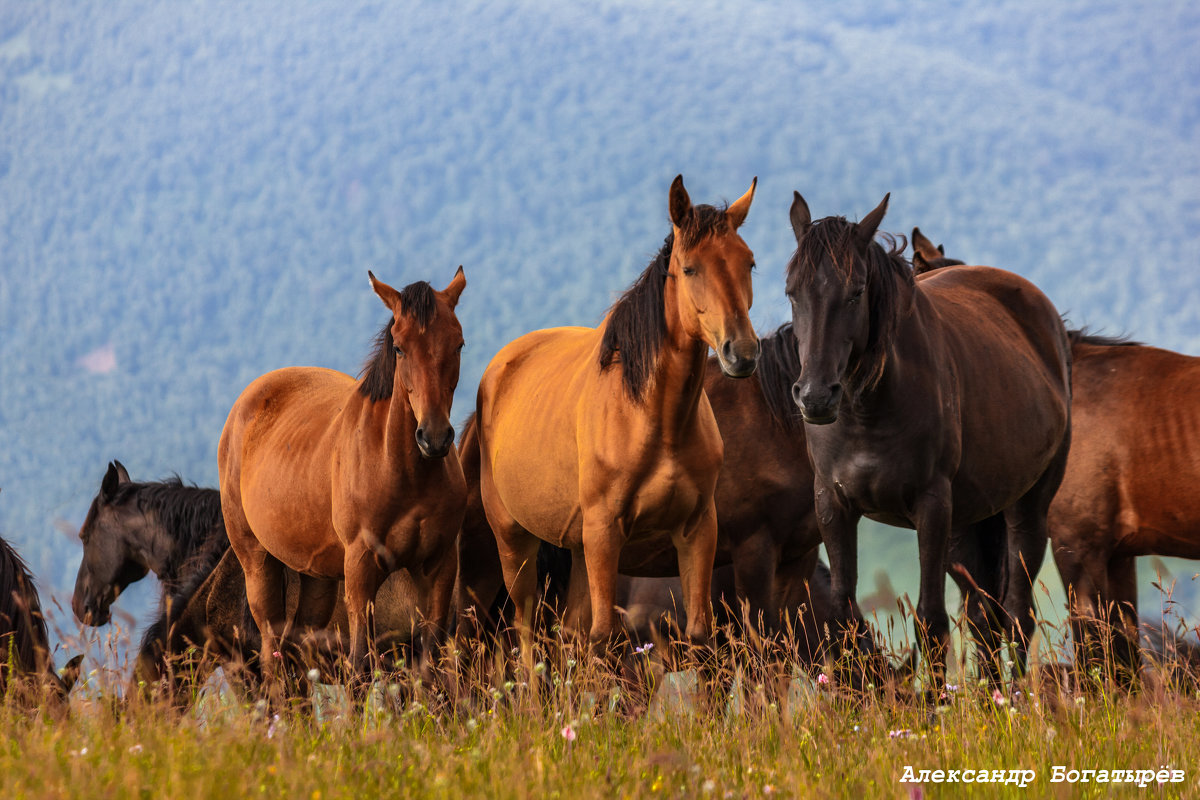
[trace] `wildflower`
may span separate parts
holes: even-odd
[[[129,747],[127,752],[131,754],[138,754],[143,752],[143,746],[139,743],[133,745]]]
[[[272,652],[272,657],[276,659],[282,659],[282,653],[277,650]]]
[[[320,677],[320,671],[315,667],[310,669],[307,673],[307,677],[309,681],[314,683],[318,681]]]
[[[946,684],[946,690],[952,693],[956,692],[960,689],[959,685],[953,684]]]
[[[888,732],[889,739],[904,739],[915,738],[915,734],[909,729],[896,729]]]
[[[575,741],[577,734],[575,729],[571,723],[569,723],[561,729],[560,734],[563,738],[569,742]]]
[[[707,794],[715,791],[716,786],[715,781],[711,779],[706,779],[701,786],[702,791]]]
[[[817,680],[818,684],[823,685],[827,685],[829,682],[829,677],[824,673],[819,673]]]
[[[474,731],[477,727],[478,723],[474,718],[469,718],[466,722],[466,726],[470,731]]]
[[[273,738],[276,732],[278,723],[280,722],[280,715],[276,712],[272,717],[267,733],[267,738]]]
[[[1003,694],[998,688],[993,691],[992,699],[997,706],[1004,706],[1007,702]]]
[[[768,783],[763,786],[763,791],[764,795],[772,795],[775,791],[775,787],[771,784]]]
[[[1075,703],[1080,706],[1086,705],[1086,698],[1081,695],[1075,698]]]
[[[635,648],[635,654],[648,654],[653,649],[654,645],[652,642],[647,642],[640,646]]]

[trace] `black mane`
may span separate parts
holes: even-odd
[[[393,392],[396,360],[391,328],[395,321],[394,316],[376,336],[370,353],[359,376],[358,392],[373,402],[391,398]],[[416,281],[400,291],[402,314],[414,319],[421,328],[427,327],[436,315],[436,294],[427,281]]]
[[[792,397],[791,390],[801,371],[796,339],[793,332],[791,323],[785,323],[769,335],[760,338],[760,355],[758,365],[758,378],[763,396],[774,421],[786,431],[802,431],[802,417]]]
[[[8,685],[10,665],[17,672],[40,671],[49,660],[49,640],[45,621],[34,582],[26,564],[16,552],[4,539],[0,537],[0,696]]]
[[[674,241],[673,233],[667,236],[659,252],[642,274],[611,308],[602,338],[599,361],[602,371],[616,362],[620,364],[625,388],[634,400],[640,400],[655,366],[666,331],[664,300],[665,287]],[[688,250],[708,236],[728,230],[725,209],[706,205],[694,206],[691,223],[680,230],[680,246]]]
[[[1132,341],[1127,335],[1115,336],[1105,336],[1091,333],[1088,328],[1074,330],[1068,329],[1067,334],[1069,342],[1072,348],[1079,344],[1084,344],[1100,346],[1144,346],[1142,342]]]
[[[911,265],[902,256],[903,246],[890,234],[879,234],[888,241],[888,250],[873,240],[867,245],[865,256],[859,255],[856,226],[842,217],[827,217],[812,224],[804,235],[787,266],[787,290],[790,295],[793,290],[810,282],[815,274],[814,266],[826,258],[849,280],[859,262],[866,271],[866,283],[869,300],[869,332],[866,347],[847,378],[847,388],[853,387],[853,393],[859,394],[874,387],[882,376],[886,360],[887,346],[895,334],[900,319],[907,309],[899,308],[901,290],[906,287],[911,290],[915,283]]]

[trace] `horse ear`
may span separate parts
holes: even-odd
[[[757,181],[757,176],[752,181],[751,187],[745,194],[726,209],[726,218],[735,230],[742,225],[747,215],[755,193]]]
[[[400,308],[400,296],[399,292],[389,285],[380,281],[374,276],[372,271],[368,270],[369,281],[373,290],[393,313],[397,313]]]
[[[944,253],[940,252],[927,237],[922,234],[918,227],[914,227],[912,233],[912,239],[911,241],[914,253],[914,264],[915,266],[917,255],[921,256],[923,261],[927,263],[930,260],[941,257]]]
[[[794,191],[794,196],[792,205],[790,211],[790,219],[794,234],[798,244],[808,230],[811,225],[811,214],[808,205],[798,191]]]
[[[890,196],[890,191],[883,199],[880,204],[858,223],[855,228],[859,243],[864,246],[872,241],[877,230],[886,212]]]
[[[692,218],[693,210],[689,195],[684,187],[682,175],[680,173],[672,182],[669,193],[669,213],[672,224],[677,228],[684,228]]]
[[[112,463],[116,469],[119,483],[128,483],[132,482],[129,473],[122,463],[118,460],[114,460]]]
[[[120,476],[115,461],[110,463],[101,484],[101,498],[106,501],[110,500],[114,497],[121,482]]]
[[[451,308],[455,308],[461,294],[467,283],[462,265],[460,265],[457,270],[455,276],[443,292]]]

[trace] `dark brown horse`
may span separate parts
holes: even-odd
[[[1200,559],[1200,358],[1121,340],[1072,331],[1073,443],[1064,479],[1050,509],[1050,529],[1054,558],[1073,605],[1072,625],[1079,663],[1093,663],[1110,655],[1123,681],[1131,677],[1139,662],[1137,647],[1137,584],[1135,558],[1149,554]]]
[[[888,198],[856,225],[838,216],[812,222],[807,204],[796,192],[790,215],[799,247],[788,265],[787,284],[802,371],[792,393],[804,419],[813,468],[817,516],[830,561],[835,628],[861,637],[866,628],[856,601],[857,523],[861,516],[916,529],[922,566],[916,618],[918,638],[936,675],[944,673],[950,623],[945,609],[944,576],[951,532],[1002,513],[1007,529],[1007,583],[1003,596],[1016,662],[1023,668],[1027,643],[1033,629],[1032,581],[1046,553],[1046,512],[1065,468],[1070,439],[1070,355],[1066,335],[1056,309],[1036,287],[1013,273],[986,267],[946,267],[915,280],[909,263],[874,241]]]
[[[520,622],[525,622],[536,587],[535,560],[541,541],[568,548],[574,552],[568,627],[589,632],[592,645],[604,648],[619,628],[614,608],[617,575],[673,552],[683,583],[688,615],[687,637],[694,643],[707,643],[711,632],[710,584],[717,539],[714,493],[724,446],[702,385],[709,347],[715,350],[727,375],[744,378],[754,372],[760,347],[750,322],[752,253],[737,232],[749,210],[755,186],[725,210],[692,204],[679,176],[670,187],[668,207],[673,229],[659,255],[596,328],[558,328],[530,333],[505,346],[491,361],[480,384],[477,401],[481,499],[497,542],[505,579]]]
[[[927,272],[947,266],[956,266],[965,265],[964,261],[945,256],[944,247],[940,244],[935,246],[927,237],[923,235],[918,227],[913,227],[911,242],[913,249],[912,264],[914,275],[918,276]]]
[[[371,286],[392,314],[360,379],[320,368],[284,368],[260,377],[243,392],[230,412],[218,448],[222,508],[230,543],[244,570],[249,604],[262,636],[264,653],[276,650],[276,637],[288,641],[293,629],[325,628],[337,601],[337,582],[344,577],[353,666],[363,668],[368,651],[371,608],[382,581],[394,570],[406,568],[416,584],[422,619],[421,645],[425,656],[431,656],[446,624],[455,573],[454,541],[461,524],[466,489],[448,416],[459,375],[462,329],[453,311],[466,284],[461,267],[446,289],[439,292],[423,281],[398,291],[369,275]],[[283,595],[285,567],[302,574],[297,612],[289,617]]]
[[[207,575],[229,547],[221,512],[218,491],[185,485],[179,478],[155,482],[134,482],[120,461],[112,461],[108,467],[79,533],[84,549],[72,598],[72,608],[77,619],[85,625],[104,625],[111,619],[110,606],[127,586],[153,572],[163,584],[163,604],[179,606],[179,598],[172,598],[194,574]]]
[[[28,568],[18,554],[4,539],[0,537],[0,701],[12,697],[24,705],[38,705],[47,701],[56,709],[61,709],[78,675],[83,655],[74,656],[67,664],[61,677],[55,671],[51,654],[47,629],[36,587]]]

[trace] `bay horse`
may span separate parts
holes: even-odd
[[[73,613],[81,624],[99,626],[109,623],[112,604],[125,588],[152,572],[163,582],[163,601],[168,603],[184,582],[196,574],[207,575],[229,547],[217,490],[185,485],[178,477],[164,481],[146,482],[133,481],[121,461],[111,461],[78,535],[84,547],[72,598]]]
[[[1064,477],[1048,512],[1052,552],[1072,609],[1071,627],[1078,665],[1110,662],[1120,682],[1131,681],[1140,666],[1139,642],[1150,642],[1152,652],[1163,652],[1147,626],[1138,626],[1136,557],[1146,554],[1200,559],[1200,428],[1196,424],[1200,393],[1200,359],[1117,337],[1096,336],[1084,330],[1068,330],[1072,356],[1072,443]],[[914,270],[921,272],[960,262],[947,258],[914,228]]]
[[[857,522],[864,515],[885,523],[917,529],[920,558],[920,589],[916,614],[917,636],[936,681],[942,681],[950,639],[943,580],[951,531],[1003,514],[1008,546],[999,550],[1008,570],[1003,602],[1016,670],[1024,670],[1027,644],[1034,628],[1032,583],[1046,552],[1048,508],[1065,470],[1070,441],[1070,347],[1057,309],[1033,284],[1010,272],[983,266],[945,267],[914,280],[912,269],[895,248],[888,252],[874,238],[887,208],[888,196],[858,224],[836,216],[813,222],[806,202],[797,191],[789,214],[798,247],[788,264],[786,284],[802,370],[791,392],[803,418],[813,467],[816,514],[830,562],[835,630],[862,637],[866,628],[856,600]]]
[[[218,445],[221,504],[230,543],[244,571],[249,607],[260,631],[264,654],[277,650],[277,640],[288,641],[294,629],[325,628],[334,610],[337,582],[343,579],[350,634],[350,659],[355,670],[366,665],[372,605],[381,584],[391,572],[405,567],[414,579],[422,621],[420,640],[424,660],[430,658],[444,633],[456,569],[454,542],[462,521],[466,489],[449,419],[454,390],[458,383],[463,334],[454,310],[466,283],[461,266],[445,290],[438,291],[422,280],[397,291],[368,273],[371,286],[393,316],[376,339],[375,347],[359,379],[329,369],[292,367],[275,371],[256,379],[234,403]],[[289,619],[282,594],[285,566],[301,574],[299,605]]]
[[[75,656],[67,663],[61,677],[54,669],[46,623],[33,577],[23,560],[7,541],[0,537],[0,701],[13,696],[20,704],[35,705],[45,701],[57,712],[65,708],[66,698],[78,676],[82,655]]]
[[[1072,603],[1072,628],[1078,664],[1091,664],[1109,657],[1119,681],[1129,682],[1139,666],[1136,557],[1149,554],[1200,559],[1200,358],[1124,340],[1071,330],[1074,438],[1064,480],[1049,510],[1053,556]]]
[[[595,328],[567,327],[532,332],[504,346],[486,368],[477,395],[481,501],[497,543],[504,576],[520,626],[525,629],[536,586],[536,555],[542,541],[573,551],[568,628],[587,631],[593,650],[606,649],[620,629],[614,607],[617,575],[673,550],[686,597],[688,640],[706,645],[711,634],[710,582],[718,537],[714,493],[723,451],[721,437],[702,384],[709,347],[715,350],[727,376],[749,377],[758,362],[759,344],[747,314],[752,301],[753,254],[737,232],[749,210],[757,183],[725,210],[692,203],[679,175],[669,188],[668,207],[672,229],[656,258]]]

